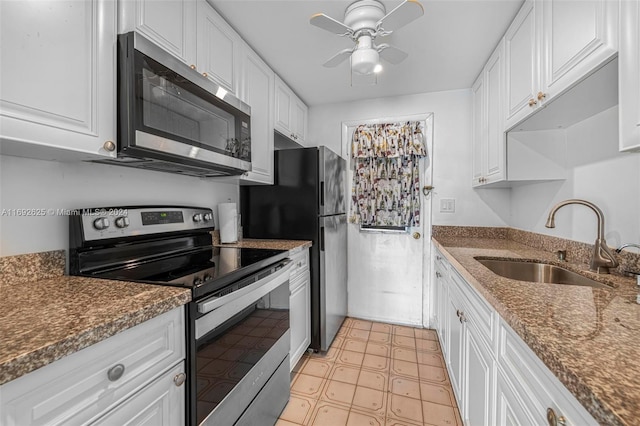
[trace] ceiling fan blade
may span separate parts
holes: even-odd
[[[345,61],[345,60],[349,58],[354,49],[352,48],[348,48],[340,51],[324,63],[323,66],[328,67],[334,67]]]
[[[394,46],[387,44],[382,44],[378,46],[377,45],[377,49],[381,58],[392,64],[397,64],[403,61],[408,57],[407,53],[399,49]]]
[[[424,14],[424,9],[420,2],[416,0],[406,0],[399,5],[378,21],[377,26],[381,26],[384,31],[394,31],[406,25]]]
[[[314,14],[310,19],[310,23],[315,26],[338,35],[350,34],[354,33],[352,29],[341,22],[322,13]]]

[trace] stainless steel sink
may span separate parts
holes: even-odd
[[[518,260],[514,259],[506,260],[501,260],[476,258],[476,260],[498,275],[515,280],[569,285],[588,286],[596,288],[611,289],[606,285],[568,270],[564,268],[550,264]]]

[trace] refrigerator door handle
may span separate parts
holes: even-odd
[[[322,227],[320,229],[320,251],[324,251],[325,249],[325,229],[326,228]]]
[[[324,206],[324,195],[325,185],[324,181],[321,181],[320,184],[320,206]]]

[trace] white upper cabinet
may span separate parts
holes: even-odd
[[[505,104],[504,113],[506,130],[512,129],[535,111],[572,87],[613,58],[617,54],[618,40],[618,2],[607,0],[587,0],[583,1],[563,0],[527,0],[505,34]]]
[[[108,0],[77,1],[54,0],[50,1],[0,1],[0,37],[1,43],[0,80],[0,137],[2,153],[44,159],[92,159],[115,156],[116,128],[115,114],[116,82],[115,42],[116,38],[116,3]]]
[[[185,63],[191,65],[196,63],[196,3],[192,0],[169,0],[165,1],[147,0],[119,0],[118,4],[119,12],[118,33],[123,33],[135,31],[143,35]]]
[[[503,101],[504,85],[503,60],[504,44],[501,42],[491,56],[480,76],[472,88],[473,101],[473,161],[472,165],[473,173],[472,186],[478,186],[503,181],[505,177],[505,139],[503,113]]]
[[[531,0],[527,0],[523,5],[505,35],[505,96],[506,128],[510,128],[519,122],[531,112],[531,108],[534,104],[537,91],[540,86],[539,79],[539,70],[537,66],[536,30],[535,9],[540,5]]]
[[[252,171],[241,178],[244,182],[272,184],[274,177],[273,172],[274,165],[273,161],[274,141],[273,109],[274,103],[273,96],[275,74],[261,59],[257,54],[247,47],[243,59],[243,72],[241,98],[251,106],[251,143]]]
[[[238,93],[240,74],[240,59],[242,48],[242,40],[238,35],[206,1],[200,0],[197,5],[198,22],[197,27],[197,71],[219,84],[234,95]]]
[[[275,86],[275,129],[285,136],[304,146],[306,138],[306,128],[308,111],[307,107],[280,78],[276,77]]]
[[[620,151],[640,151],[640,1],[623,1],[621,7],[620,49],[619,58],[619,126]]]

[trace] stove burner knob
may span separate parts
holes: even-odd
[[[197,222],[201,222],[203,219],[203,215],[199,213],[194,215],[193,216],[193,221],[197,223]]]
[[[110,226],[110,222],[108,218],[102,217],[94,220],[93,223],[94,228],[98,230],[102,230],[106,229]]]
[[[202,279],[199,278],[199,277],[195,277],[197,278],[194,278],[193,283],[194,286],[198,286],[202,284],[203,283]]]
[[[212,279],[212,276],[208,274],[205,274],[203,278],[204,283],[205,282],[208,281]]]
[[[204,221],[206,222],[212,220],[213,220],[213,215],[210,213],[205,213],[204,216]]]
[[[115,223],[116,227],[121,228],[125,228],[129,226],[130,222],[128,218],[129,217],[124,216],[116,218]]]

